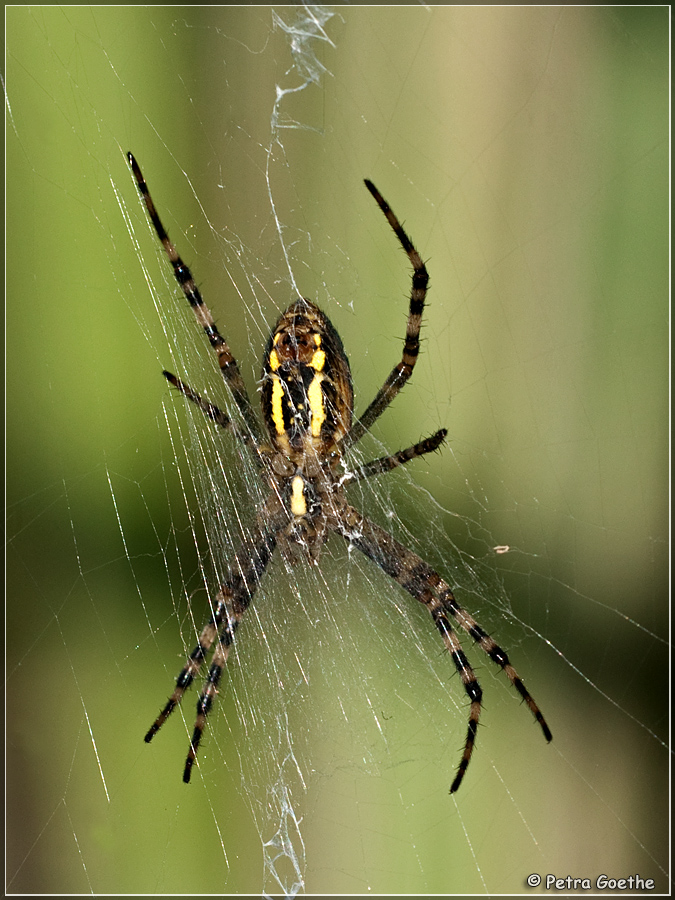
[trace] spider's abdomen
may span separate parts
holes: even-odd
[[[301,299],[290,306],[278,320],[266,348],[263,363],[261,398],[263,416],[273,447],[291,458],[311,450],[322,454],[329,452],[350,429],[352,417],[353,391],[349,364],[340,337],[325,314],[309,300]]]

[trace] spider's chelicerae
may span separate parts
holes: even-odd
[[[481,709],[482,691],[451,623],[452,619],[504,671],[540,725],[548,742],[552,736],[545,719],[503,650],[457,602],[448,584],[423,560],[349,505],[344,487],[359,480],[389,471],[438,448],[448,434],[444,428],[414,446],[346,471],[342,456],[368,431],[410,378],[418,356],[420,327],[429,277],[422,259],[384,198],[368,179],[365,184],[379,206],[414,267],[403,355],[361,417],[352,421],[353,393],[350,367],[339,335],[325,314],[311,301],[300,297],[277,319],[264,352],[261,386],[263,433],[252,407],[236,361],[203,300],[188,267],[183,262],[162,225],[137,162],[129,152],[128,159],[152,223],[172,265],[177,280],[215,352],[222,375],[244,420],[243,428],[169,372],[163,372],[168,381],[221,428],[231,430],[247,446],[270,491],[249,533],[239,548],[212,604],[212,614],[179,676],[174,691],[144,739],[149,743],[180,701],[202,667],[215,642],[215,648],[197,705],[197,716],[182,779],[188,782],[234,635],[258,587],[276,547],[290,563],[318,559],[328,534],[338,534],[377,564],[408,593],[426,606],[454,663],[470,701],[469,721],[463,754],[449,792],[458,790],[473,753]]]

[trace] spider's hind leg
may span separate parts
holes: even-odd
[[[389,205],[371,181],[366,179],[364,183],[379,206],[397,237],[413,268],[408,317],[401,361],[394,367],[368,408],[352,425],[350,430],[342,441],[342,449],[345,450],[360,440],[389,405],[410,378],[419,355],[420,342],[419,338],[429,278],[425,264],[400,222]]]
[[[189,268],[183,261],[169,237],[158,214],[141,170],[133,154],[129,152],[127,157],[140,194],[146,207],[148,215],[158,238],[162,244],[172,266],[175,278],[190,305],[197,320],[215,353],[222,376],[228,386],[254,440],[258,443],[262,435],[237,363],[226,340],[220,333],[216,325],[211,312],[202,297]]]

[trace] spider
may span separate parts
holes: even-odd
[[[367,556],[414,598],[425,604],[453,661],[470,702],[468,727],[463,752],[449,793],[457,792],[470,761],[476,741],[483,692],[450,621],[466,632],[494,663],[500,666],[538,722],[547,741],[553,738],[545,719],[505,653],[467,611],[458,604],[450,587],[432,567],[349,504],[344,490],[350,484],[386,472],[439,448],[448,433],[444,428],[415,445],[349,470],[343,463],[343,455],[365,435],[411,377],[419,352],[419,336],[428,282],[425,264],[387,202],[369,179],[364,181],[414,267],[403,355],[361,417],[353,421],[353,392],[350,366],[339,335],[326,315],[310,300],[300,297],[280,316],[271,333],[264,352],[260,392],[264,433],[254,412],[236,360],[204,302],[191,273],[165,232],[136,159],[128,152],[130,166],[155,231],[173,267],[174,275],[209,341],[243,421],[243,428],[171,373],[163,371],[165,378],[219,427],[232,432],[245,444],[269,488],[269,495],[257,513],[254,524],[239,547],[211,606],[211,614],[176,681],[175,689],[144,738],[149,743],[179,703],[216,644],[197,704],[196,719],[182,778],[188,783],[234,636],[277,547],[287,563],[317,562],[327,536],[334,533]]]

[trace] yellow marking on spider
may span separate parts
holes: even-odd
[[[299,517],[306,515],[307,511],[307,506],[304,491],[304,481],[301,476],[297,475],[292,478],[291,483],[292,492],[291,497],[291,511],[294,516]]]
[[[316,349],[308,365],[317,372],[321,372],[325,366],[326,356],[325,352],[321,348],[322,336],[314,332],[313,336]]]
[[[310,362],[309,361],[309,366],[317,372],[321,372],[325,366],[326,356],[325,352],[323,350],[317,349],[314,353]]]
[[[273,372],[277,370],[280,365],[280,361],[276,350],[272,349],[269,356],[269,362],[270,368]]]
[[[286,429],[284,424],[282,404],[284,393],[281,380],[279,376],[273,375],[272,400],[272,419],[274,423],[277,434],[281,435],[285,433]]]
[[[314,377],[307,390],[307,397],[311,411],[311,432],[313,437],[320,437],[322,426],[326,419],[326,413],[324,403],[324,397],[321,387],[323,376],[319,371]]]

